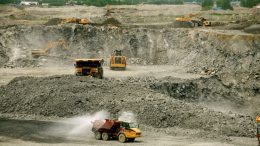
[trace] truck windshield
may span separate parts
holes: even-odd
[[[129,123],[129,127],[132,128],[138,128],[140,126],[136,123]]]
[[[124,127],[127,129],[134,128],[138,128],[138,124],[136,123],[131,123],[123,122],[122,125]]]
[[[101,66],[100,62],[96,61],[92,61],[94,62],[91,61],[89,62],[76,62],[76,65],[74,66],[79,67],[100,67]]]

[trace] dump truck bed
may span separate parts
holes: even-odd
[[[115,120],[112,120],[106,119],[104,120],[96,120],[93,122],[93,126],[92,131],[95,132],[97,131],[102,132],[112,133],[116,131],[116,128],[117,130],[119,126],[120,128],[120,122]]]

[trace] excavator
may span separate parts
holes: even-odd
[[[63,19],[60,24],[62,25],[68,23],[73,23],[85,25],[90,23],[90,21],[88,19],[84,18],[65,18],[67,19]]]
[[[206,18],[199,16],[201,14],[189,14],[188,16],[178,17],[175,19],[175,26],[178,27],[192,27],[207,26],[211,26],[211,22],[206,19]]]
[[[46,47],[42,49],[38,49],[34,50],[31,51],[32,57],[37,58],[41,56],[45,56],[49,55],[49,53],[50,49],[55,48],[57,46],[61,46],[63,48],[68,49],[68,47],[66,45],[65,41],[62,39],[58,39],[58,41],[49,41]]]
[[[122,55],[122,51],[120,50],[116,50],[111,54],[110,58],[110,62],[109,66],[111,70],[117,70],[115,69],[120,70],[125,70],[126,68],[126,57]]]
[[[103,15],[106,17],[111,17],[111,13],[115,13],[111,10],[111,6],[110,5],[106,5],[106,13]]]

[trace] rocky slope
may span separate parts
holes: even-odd
[[[12,62],[20,58],[27,59],[31,59],[31,50],[45,48],[49,42],[54,42],[60,39],[65,41],[67,47],[61,46],[53,47],[50,51],[50,56],[54,58],[57,57],[61,59],[77,58],[82,57],[86,58],[91,57],[97,57],[108,58],[110,54],[115,49],[123,50],[125,55],[129,58],[139,58],[143,59],[137,63],[165,64],[166,63],[171,64],[202,68],[202,67],[228,71],[234,71],[238,70],[241,72],[250,70],[255,73],[259,67],[259,60],[260,36],[256,35],[248,34],[237,31],[231,31],[227,32],[218,30],[202,29],[168,28],[159,29],[139,28],[120,28],[105,26],[92,26],[69,25],[65,26],[10,26],[0,31],[2,37],[0,41],[2,49]]]
[[[102,109],[106,110],[116,117],[117,114],[122,111],[133,111],[137,116],[138,122],[158,128],[180,127],[186,129],[194,129],[204,131],[204,132],[201,136],[209,136],[208,134],[214,135],[254,137],[254,120],[251,116],[244,114],[238,114],[230,112],[229,114],[223,113],[219,111],[215,111],[199,105],[195,103],[191,103],[176,99],[175,94],[171,97],[149,88],[153,84],[157,81],[137,80],[130,78],[124,80],[106,79],[102,80],[93,78],[71,76],[67,75],[68,76],[56,76],[40,78],[32,77],[18,77],[11,81],[8,85],[0,87],[0,113],[26,114],[67,117],[98,111]]]

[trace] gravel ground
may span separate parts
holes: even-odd
[[[164,146],[171,146],[175,145],[182,146],[220,146],[218,145],[227,146],[246,146],[244,145],[256,146],[255,138],[250,138],[232,137],[228,142],[224,141],[204,139],[184,136],[173,136],[166,134],[162,132],[149,129],[144,129],[145,127],[141,126],[142,132],[142,137],[138,138],[135,142],[122,144],[116,140],[106,141],[98,141],[94,139],[93,134],[89,135],[85,134],[75,136],[71,135],[69,136],[65,134],[69,131],[74,127],[68,123],[61,122],[65,119],[55,120],[43,120],[45,117],[41,117],[41,120],[37,120],[11,119],[6,119],[0,118],[0,146],[13,146],[17,145],[26,146],[30,145],[39,146],[48,146],[52,145],[57,146],[69,146],[73,145],[96,146],[105,146],[109,145],[118,146],[155,146],[159,145]]]

